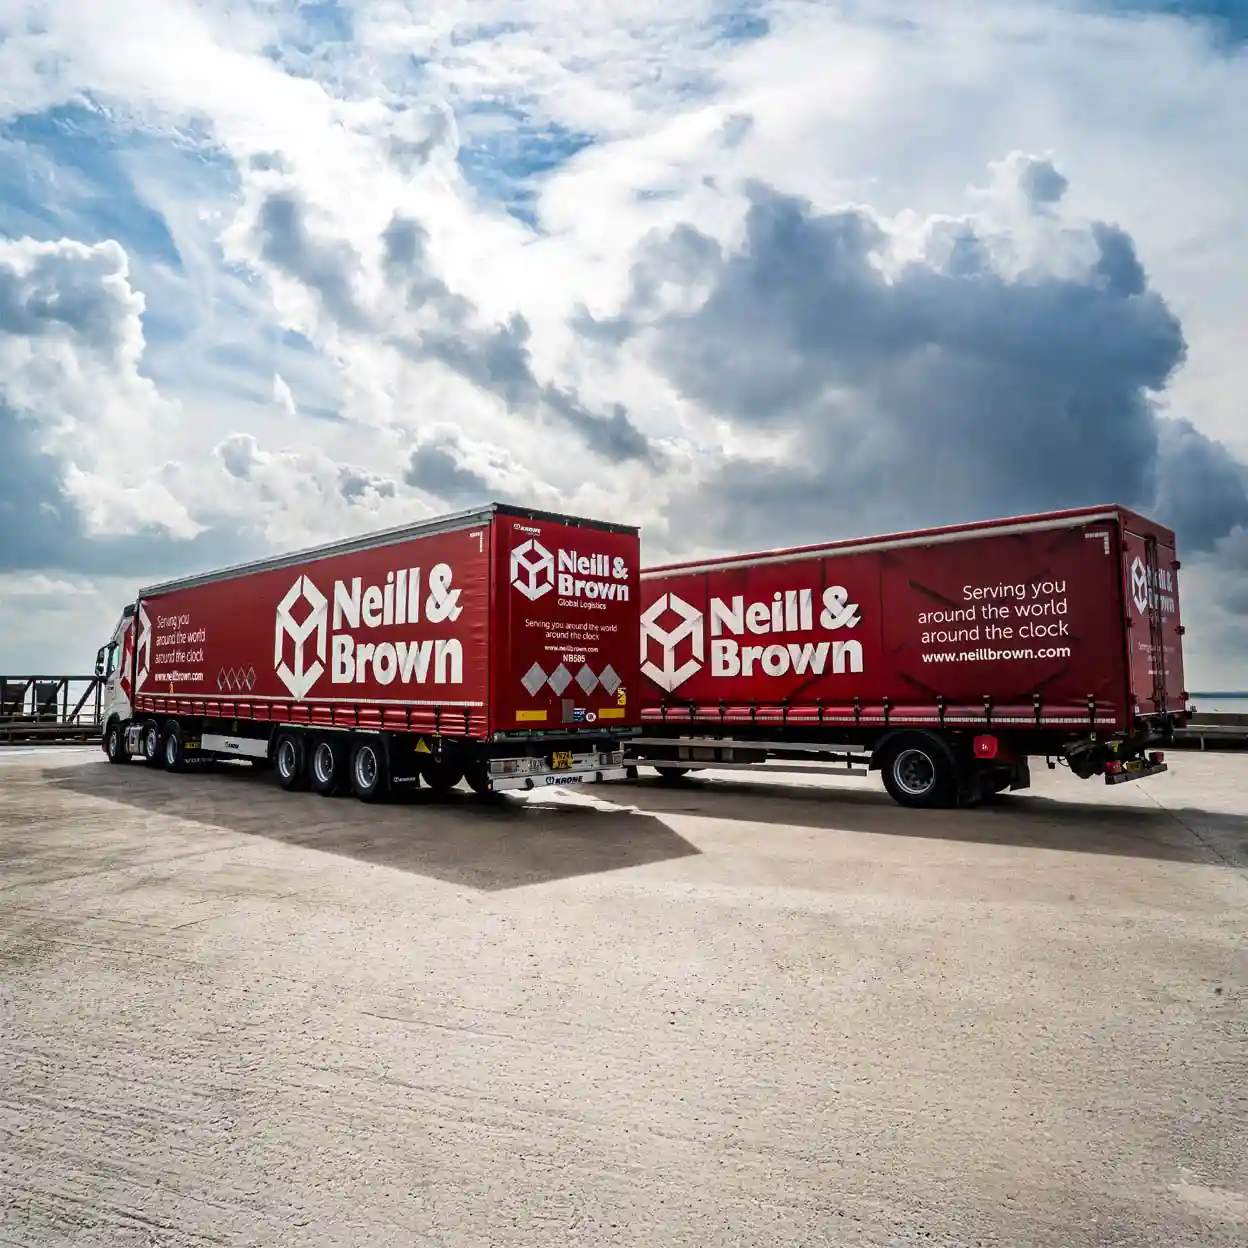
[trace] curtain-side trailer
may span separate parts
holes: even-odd
[[[626,778],[621,744],[638,726],[639,535],[635,528],[491,503],[481,508],[147,588],[126,608],[110,642],[97,653],[97,673],[105,677],[102,748],[114,764],[141,757],[150,765],[177,770],[223,758],[247,758],[271,766],[287,790],[309,785],[324,796],[347,790],[366,801],[419,781],[443,791],[465,779],[476,791],[523,790]]]
[[[643,732],[627,746],[627,758],[674,778],[696,769],[880,771],[889,794],[905,806],[968,804],[1029,783],[1032,757],[1116,784],[1165,771],[1163,747],[1187,718],[1174,532],[1121,506],[1103,506],[653,567],[642,571],[641,680]]]

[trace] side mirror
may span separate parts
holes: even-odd
[[[95,676],[99,677],[104,676],[106,660],[106,647],[101,647],[97,652],[95,663],[94,672]]]

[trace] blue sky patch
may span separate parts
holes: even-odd
[[[67,235],[89,244],[115,238],[131,255],[137,254],[179,270],[183,260],[163,215],[140,198],[130,171],[130,158],[149,142],[116,131],[104,115],[81,105],[67,105],[39,113],[20,115],[0,127],[0,230],[9,235],[27,235],[47,241]]]
[[[765,37],[770,31],[770,21],[762,11],[765,6],[761,3],[748,3],[735,5],[712,16],[709,25],[720,42],[737,43],[746,42]]]
[[[354,39],[354,20],[350,9],[334,0],[313,0],[299,5],[298,12],[304,26],[320,41],[349,42]]]
[[[534,228],[537,221],[533,209],[538,182],[596,141],[592,135],[573,131],[555,122],[536,119],[515,106],[488,103],[465,110],[459,117],[463,138],[457,160],[467,183],[482,196],[503,206],[511,214]]]
[[[1141,14],[1167,14],[1207,22],[1214,32],[1229,43],[1236,44],[1248,41],[1248,0],[1107,0],[1110,7],[1116,10]]]

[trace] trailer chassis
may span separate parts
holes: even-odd
[[[625,745],[625,760],[630,766],[650,766],[669,782],[701,770],[804,775],[834,775],[866,778],[878,771],[889,794],[902,806],[925,808],[968,806],[1031,787],[1031,758],[1042,757],[1050,768],[1065,764],[1081,779],[1101,775],[1110,786],[1142,779],[1167,771],[1164,755],[1148,748],[1173,741],[1174,724],[1168,717],[1142,722],[1132,734],[1071,739],[1061,734],[957,733],[930,727],[897,726],[878,733],[836,727],[823,734],[773,728],[753,733],[747,727],[716,733],[672,735],[670,724],[644,732]]]

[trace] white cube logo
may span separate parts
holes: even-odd
[[[512,586],[519,592],[534,602],[553,588],[555,581],[555,562],[553,554],[536,539],[529,539],[512,550],[510,558],[510,578]]]
[[[307,576],[301,576],[294,583],[277,607],[275,637],[275,673],[295,699],[305,698],[325,670],[328,623],[327,600]],[[300,624],[295,621],[293,614],[295,607],[302,601],[311,606],[310,614]],[[292,665],[287,664],[284,657],[285,641],[288,636],[294,644]],[[316,657],[309,663],[308,643],[312,640]]]
[[[641,671],[669,694],[700,670],[704,656],[703,613],[673,593],[661,595],[641,616]],[[683,664],[677,665],[677,647],[687,639],[690,644],[691,657]],[[658,623],[668,611],[678,617],[679,622],[671,629],[664,628]],[[659,649],[659,664],[651,663],[649,656],[651,642]]]
[[[1149,603],[1149,593],[1147,573],[1143,561],[1137,556],[1133,561],[1131,568],[1131,582],[1133,599],[1138,611],[1142,615],[1146,613]]]

